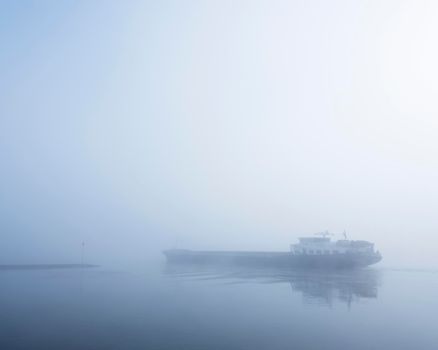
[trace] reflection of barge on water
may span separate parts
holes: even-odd
[[[187,263],[216,264],[237,264],[248,265],[277,266],[311,268],[351,268],[364,267],[379,262],[382,258],[380,253],[374,250],[374,244],[367,241],[357,241],[344,239],[335,241],[332,241],[328,232],[320,233],[320,237],[311,237],[299,238],[299,243],[290,245],[290,252],[258,252],[236,251],[197,251],[177,249],[163,251],[169,262]]]
[[[304,304],[332,305],[337,301],[348,305],[365,300],[377,299],[378,295],[378,289],[381,284],[381,275],[378,269],[342,270],[295,269],[285,268],[246,267],[236,268],[235,266],[187,264],[175,264],[169,263],[165,265],[164,274],[179,280],[195,283],[211,283],[215,286],[249,284],[255,283],[264,285],[288,283],[294,293],[301,293]]]

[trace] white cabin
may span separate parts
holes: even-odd
[[[322,255],[354,253],[359,254],[365,254],[374,253],[374,244],[366,241],[361,241],[341,240],[333,241],[328,237],[307,237],[299,238],[299,244],[290,244],[290,251],[296,255]]]

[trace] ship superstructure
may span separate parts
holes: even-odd
[[[291,244],[290,249],[291,253],[297,255],[320,255],[343,254],[375,254],[373,243],[367,241],[359,240],[355,241],[346,239],[346,233],[344,232],[345,239],[334,241],[333,242],[329,236],[334,235],[327,232],[315,234],[321,237],[301,237],[298,244]]]

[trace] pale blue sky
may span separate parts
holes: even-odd
[[[436,42],[438,6],[431,1],[154,1],[1,1],[0,6],[0,81],[1,222],[3,260],[73,260],[78,242],[86,239],[91,255],[98,259],[115,259],[113,255],[141,257],[143,251],[155,251],[172,246],[200,248],[284,249],[300,235],[327,229],[340,232],[346,228],[352,238],[373,240],[384,253],[388,264],[438,265],[433,243],[437,243],[438,161],[436,84],[438,51]]]

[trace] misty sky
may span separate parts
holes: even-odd
[[[385,266],[438,266],[438,136],[438,2],[432,1],[10,1],[0,1],[0,156],[1,164],[0,211],[0,262],[70,262],[78,259],[81,241],[85,241],[89,262],[140,260],[149,254],[158,256],[164,248],[246,249],[287,250],[297,237],[328,229],[337,233],[346,229],[350,238],[373,240],[384,256]]]

